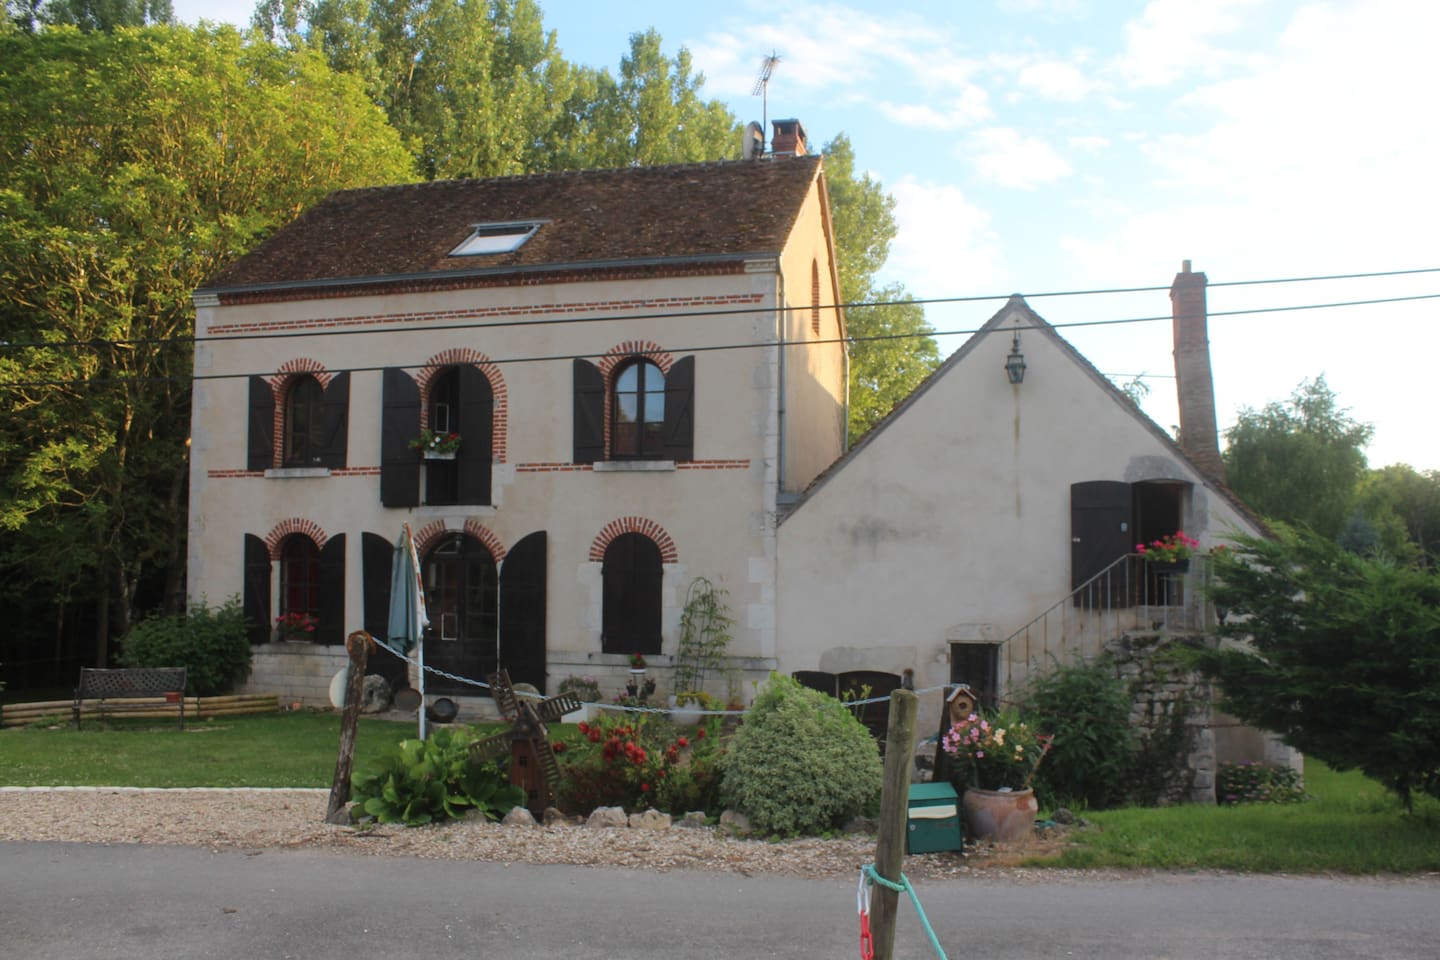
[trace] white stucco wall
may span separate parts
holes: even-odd
[[[949,641],[998,642],[1071,592],[1071,483],[1099,480],[1134,482],[1165,479],[1191,484],[1184,502],[1183,529],[1208,547],[1233,529],[1253,529],[1226,498],[1211,490],[1181,455],[1069,354],[1050,331],[1024,331],[1021,345],[1028,367],[1022,385],[1009,385],[1002,367],[1011,346],[1013,320],[1030,323],[1028,309],[1011,305],[991,323],[995,333],[977,335],[922,392],[821,481],[778,529],[779,666],[782,671],[915,670],[918,688],[949,681]]]

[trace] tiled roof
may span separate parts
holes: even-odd
[[[736,254],[776,254],[782,249],[820,165],[819,155],[790,158],[569,172],[516,177],[432,182],[334,192],[212,279],[208,289],[403,277],[439,279],[459,273],[677,258],[710,258]],[[528,242],[512,253],[471,257],[448,257],[478,223],[548,220]]]

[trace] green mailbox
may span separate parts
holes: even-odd
[[[949,783],[914,783],[909,788],[906,850],[908,854],[963,850],[963,843],[959,811],[959,799],[955,790]]]

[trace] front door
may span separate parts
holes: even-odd
[[[496,565],[488,549],[476,539],[459,533],[448,536],[428,553],[424,566],[427,607],[431,623],[426,632],[424,656],[426,665],[461,677],[484,682],[498,665],[497,574]],[[486,696],[487,689],[432,673],[428,673],[425,681],[427,691],[474,696]]]

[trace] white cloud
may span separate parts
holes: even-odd
[[[1211,73],[1234,59],[1235,53],[1226,51],[1213,42],[1246,26],[1243,15],[1245,8],[1260,5],[1265,0],[1152,0],[1138,19],[1125,25],[1126,50],[1114,67],[1126,81],[1137,87],[1165,86],[1194,70]]]
[[[1075,150],[1092,154],[1098,154],[1111,147],[1111,140],[1107,137],[1096,135],[1074,136],[1067,138],[1067,145]]]
[[[1075,102],[1084,98],[1092,90],[1092,84],[1079,68],[1072,64],[1055,61],[1028,64],[1019,70],[1016,80],[1019,87],[1047,99],[1064,102]]]
[[[972,136],[964,150],[964,154],[973,154],[973,160],[977,173],[986,181],[1004,187],[1028,190],[1040,185],[1058,181],[1072,172],[1070,165],[1054,148],[1039,138],[1025,136],[1011,128],[993,127],[978,131]]]
[[[959,97],[946,101],[933,104],[897,104],[881,101],[877,106],[887,113],[892,121],[906,127],[941,130],[951,130],[966,127],[991,118],[993,114],[985,90],[975,86],[968,86]]]
[[[887,188],[894,198],[897,233],[881,280],[902,277],[910,293],[920,298],[990,293],[1005,282],[1005,271],[999,238],[992,228],[990,214],[970,200],[957,186],[925,181],[908,176]],[[927,307],[927,319],[939,330],[962,327],[966,323],[953,319],[945,307],[933,305]]]

